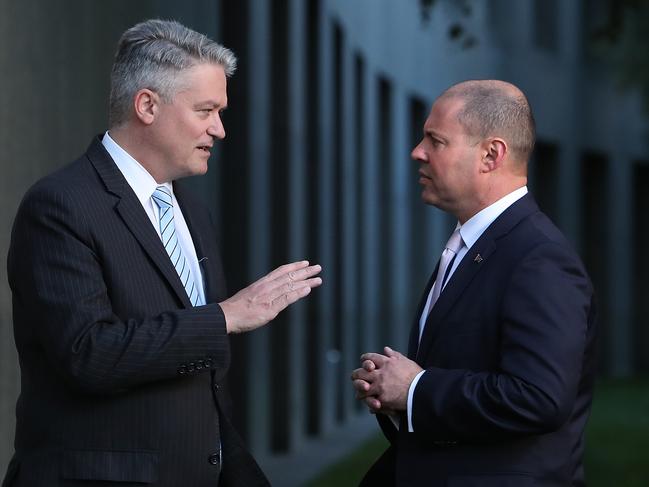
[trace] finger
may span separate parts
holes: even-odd
[[[369,397],[376,397],[376,396],[363,391],[361,391],[355,390],[355,399],[360,401],[364,401]]]
[[[322,278],[317,277],[297,282],[290,282],[284,285],[270,291],[266,299],[271,302],[271,307],[279,306],[278,311],[280,311],[289,305],[308,294],[308,292],[304,293],[303,289],[306,288],[310,290],[311,288],[318,287],[322,284]]]
[[[385,346],[384,349],[385,355],[389,357],[395,357],[401,354],[387,346]]]
[[[322,282],[320,277],[320,281],[311,281],[321,270],[321,268],[318,264],[314,266],[310,266],[296,271],[291,271],[263,284],[266,292],[273,292],[276,290],[291,290],[297,284],[309,281],[310,282]]]
[[[370,372],[376,369],[376,366],[374,362],[370,360],[366,360],[362,362],[362,368],[367,371]]]
[[[313,277],[308,279],[292,281],[293,280],[283,280],[283,284],[280,284],[280,280],[276,279],[271,283],[266,284],[267,289],[260,291],[260,295],[266,294],[267,299],[272,301],[278,298],[283,294],[287,294],[304,286],[317,287],[322,284],[322,278],[318,277]]]
[[[371,397],[366,397],[364,400],[365,404],[372,410],[376,412],[380,411],[381,407],[381,403],[376,397],[370,396]]]
[[[313,265],[297,270],[291,271],[284,275],[276,279],[286,281],[300,281],[316,275],[321,272],[322,269],[320,265]]]
[[[304,260],[282,265],[275,269],[259,280],[264,280],[264,281],[276,279],[291,272],[299,270],[309,266],[309,260]]]
[[[288,293],[283,294],[275,299],[271,302],[271,309],[277,314],[292,304],[310,294],[312,287],[308,285],[304,285]]]
[[[382,367],[387,361],[389,358],[381,354],[372,352],[361,355],[361,361],[369,360],[373,362],[377,368]]]
[[[357,379],[352,381],[352,384],[356,392],[356,397],[360,399],[365,397],[370,389],[370,384],[364,380]]]
[[[350,378],[353,382],[357,377],[357,373],[362,372],[363,369],[359,368],[353,370],[350,376]]]
[[[372,373],[367,371],[362,368],[358,368],[360,369],[355,369],[352,373],[352,377],[351,375],[352,380],[362,380],[368,383],[372,381]]]
[[[323,280],[319,277],[313,277],[321,271],[321,266],[315,265],[300,270],[287,272],[271,280],[269,275],[254,283],[251,287],[255,287],[256,293],[260,296],[265,296],[271,301],[286,293],[296,289],[298,285],[305,283],[312,287],[320,286]]]

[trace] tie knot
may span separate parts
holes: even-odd
[[[164,186],[158,186],[152,195],[153,201],[157,204],[159,208],[164,209],[168,208],[173,206],[173,202],[171,194],[168,188]]]
[[[446,245],[446,249],[452,251],[455,255],[459,251],[463,244],[462,236],[461,235],[459,229],[456,229],[451,236],[448,241]]]

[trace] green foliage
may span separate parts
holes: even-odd
[[[587,51],[594,54],[600,67],[612,70],[622,89],[638,91],[642,97],[645,111],[649,115],[649,0],[584,0],[583,7],[584,26],[587,30],[585,38]],[[449,39],[468,49],[478,44],[477,40],[465,25],[473,10],[472,5],[475,0],[444,0],[445,6],[455,12],[447,32]],[[439,0],[419,0],[423,20],[427,21],[431,18],[433,10],[440,7],[443,2]]]
[[[585,467],[589,487],[645,487],[649,485],[649,380],[636,380],[634,381],[609,381],[599,384],[596,390],[592,413],[587,430]]]
[[[587,429],[585,467],[589,487],[649,487],[649,379],[631,381],[606,381],[599,384],[596,389],[592,413]],[[309,487],[347,487],[357,486],[360,480],[369,467],[387,447],[387,441],[380,435],[366,443],[346,459],[329,469],[315,481],[309,484]]]
[[[609,6],[608,13],[605,22],[589,33],[593,49],[601,58],[608,59],[612,66],[622,87],[628,89],[637,89],[642,96],[645,112],[649,113],[649,50],[649,2],[641,2],[637,0],[608,0]]]
[[[336,487],[357,486],[368,469],[380,455],[384,452],[388,445],[387,441],[381,433],[374,438],[365,443],[351,455],[326,471],[323,475],[319,476],[315,481],[308,484],[308,487]]]
[[[449,24],[447,32],[448,38],[454,42],[460,44],[463,49],[469,49],[477,44],[476,39],[470,31],[465,28],[464,21],[471,16],[473,9],[472,4],[472,0],[446,0],[446,5],[451,12],[453,20]],[[423,20],[426,22],[430,20],[434,7],[439,3],[438,0],[420,0],[420,4]]]

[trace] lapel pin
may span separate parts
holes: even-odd
[[[479,263],[483,261],[483,259],[479,253],[475,255],[474,262]]]

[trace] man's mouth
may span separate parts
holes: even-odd
[[[212,146],[208,145],[200,145],[202,146],[198,146],[198,150],[199,149],[203,151],[204,151],[209,154],[211,153],[211,150]]]

